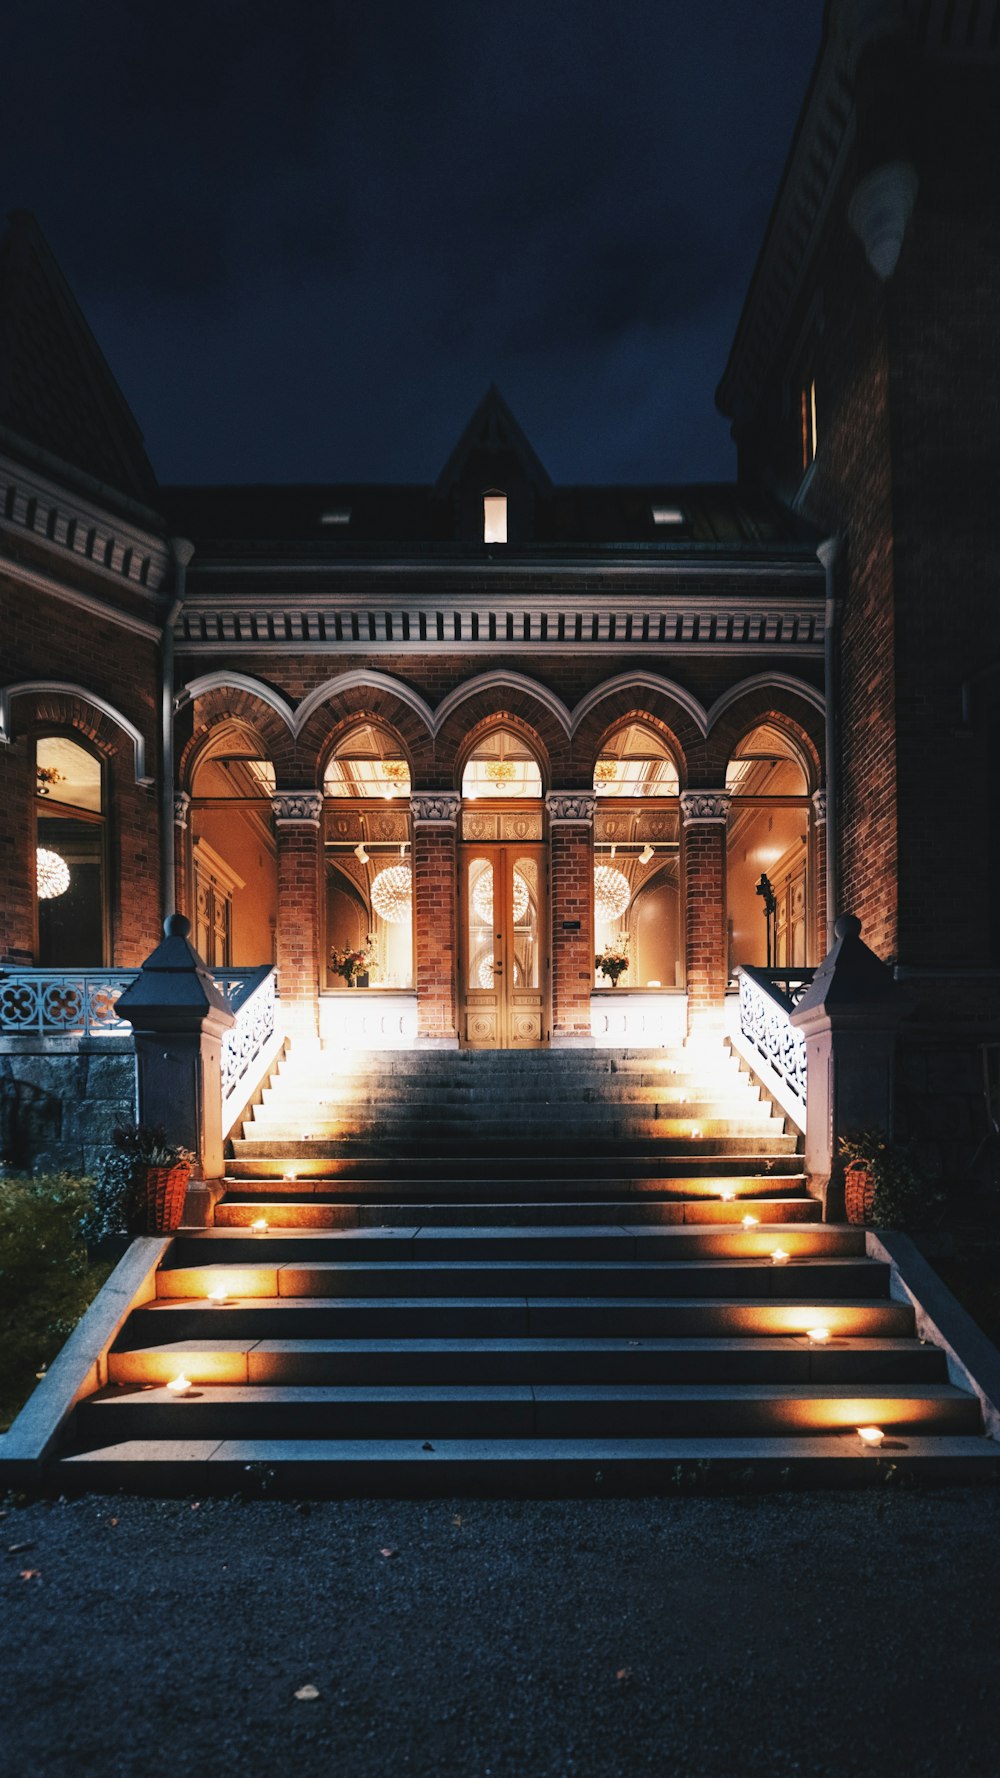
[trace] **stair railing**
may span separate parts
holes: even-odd
[[[816,973],[810,968],[786,969],[763,969],[741,964],[736,971],[739,988],[739,1049],[751,1067],[755,1067],[764,1084],[793,1119],[804,1129],[807,1091],[806,1048],[804,1037],[789,1021],[789,1016]]]
[[[117,997],[135,978],[138,971],[117,969],[57,970],[27,968],[6,970],[0,974],[0,1034],[93,1037],[113,1033],[130,1033],[131,1027],[116,1014]]]
[[[271,1063],[277,1042],[276,973],[274,967],[262,966],[256,969],[222,969],[212,971],[214,981],[225,995],[237,1020],[224,1037],[222,1050],[222,1119],[224,1132],[228,1133],[236,1117],[252,1096]]]

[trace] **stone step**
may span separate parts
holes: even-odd
[[[270,1228],[263,1235],[232,1227],[180,1232],[174,1239],[162,1274],[202,1266],[286,1266],[294,1261],[335,1265],[365,1262],[456,1261],[495,1265],[506,1261],[671,1262],[717,1258],[771,1262],[773,1252],[780,1247],[792,1260],[866,1256],[865,1229],[819,1222],[778,1227],[762,1223],[750,1231],[738,1226],[686,1226],[646,1227],[567,1225],[491,1226],[483,1222],[473,1225],[387,1226],[341,1230]]]
[[[302,1182],[280,1182],[288,1188],[280,1196],[269,1190],[249,1196],[239,1188],[230,1189],[214,1210],[214,1228],[246,1228],[262,1216],[272,1230],[281,1227],[323,1229],[411,1225],[416,1217],[422,1225],[460,1224],[474,1228],[484,1221],[491,1226],[519,1226],[543,1223],[563,1225],[738,1225],[748,1206],[743,1200],[660,1201],[653,1195],[585,1202],[532,1201],[487,1202],[481,1199],[428,1202],[423,1196],[394,1204],[374,1198],[356,1202],[312,1193],[304,1198],[297,1188]],[[821,1212],[818,1199],[797,1197],[782,1198],[754,1196],[752,1210],[762,1224],[818,1223]]]
[[[76,1438],[81,1447],[120,1439],[279,1438],[620,1437],[768,1436],[850,1430],[871,1423],[888,1432],[974,1435],[982,1429],[978,1398],[946,1383],[784,1384],[547,1383],[498,1385],[478,1383],[462,1385],[200,1385],[182,1399],[161,1386],[102,1389],[78,1405]]]
[[[793,1258],[779,1267],[766,1258],[600,1261],[527,1259],[287,1261],[264,1260],[255,1264],[205,1265],[160,1269],[156,1279],[158,1297],[205,1298],[221,1284],[236,1298],[377,1297],[513,1297],[679,1297],[768,1297],[796,1295],[815,1302],[825,1297],[869,1297],[888,1293],[889,1266],[866,1258]]]
[[[675,1296],[524,1295],[430,1296],[253,1297],[220,1307],[201,1298],[158,1297],[133,1311],[118,1342],[121,1347],[150,1346],[171,1340],[265,1339],[474,1338],[748,1338],[805,1335],[810,1327],[825,1324],[836,1338],[913,1338],[915,1327],[913,1306],[875,1295],[847,1297],[817,1292],[801,1296]]]
[[[275,1109],[257,1110],[242,1125],[245,1137],[256,1142],[271,1143],[356,1140],[398,1144],[412,1137],[421,1143],[437,1138],[475,1148],[514,1138],[522,1150],[553,1139],[553,1130],[561,1128],[572,1141],[588,1145],[594,1138],[604,1141],[665,1139],[711,1142],[722,1138],[756,1144],[757,1139],[783,1134],[783,1122],[773,1117],[768,1106],[757,1115],[730,1119],[713,1119],[673,1115],[678,1108],[648,1108],[650,1115],[632,1116],[602,1107],[584,1106],[578,1116],[554,1116],[551,1109],[537,1113],[513,1106],[509,1117],[493,1122],[470,1112],[455,1116],[415,1114],[411,1111],[378,1113],[366,1118],[309,1115],[302,1119]]]
[[[495,1158],[503,1156],[537,1160],[549,1156],[566,1161],[578,1144],[592,1157],[616,1158],[620,1166],[623,1139],[635,1157],[663,1160],[684,1158],[692,1145],[708,1156],[745,1156],[751,1148],[755,1158],[796,1154],[797,1136],[753,1131],[723,1134],[707,1134],[699,1140],[690,1130],[685,1134],[671,1132],[665,1121],[660,1136],[633,1134],[620,1138],[607,1130],[554,1133],[539,1136],[527,1131],[519,1135],[510,1122],[497,1126],[479,1125],[473,1136],[444,1128],[435,1134],[430,1126],[397,1135],[388,1130],[370,1138],[320,1137],[310,1140],[300,1136],[235,1138],[232,1144],[234,1156],[240,1160],[360,1159],[399,1160],[407,1165],[411,1159],[422,1156],[433,1160],[477,1154],[481,1145]]]
[[[111,1352],[107,1363],[110,1384],[163,1384],[183,1373],[194,1383],[311,1384],[537,1383],[542,1382],[610,1383],[639,1382],[902,1383],[948,1381],[944,1352],[914,1339],[833,1339],[821,1348],[800,1335],[774,1339],[497,1339],[326,1340],[264,1339],[177,1340],[160,1345]]]
[[[226,1162],[227,1182],[285,1181],[300,1189],[308,1180],[342,1183],[364,1193],[400,1194],[410,1190],[424,1190],[431,1180],[436,1192],[460,1188],[464,1191],[512,1189],[532,1196],[565,1195],[567,1190],[624,1193],[654,1191],[716,1196],[724,1186],[746,1193],[753,1189],[766,1194],[776,1188],[803,1191],[805,1186],[801,1155],[791,1154],[761,1157],[745,1153],[722,1157],[695,1149],[671,1158],[668,1170],[660,1160],[619,1153],[613,1156],[569,1155],[546,1157],[544,1173],[497,1156],[425,1156],[407,1156],[390,1165],[380,1156],[321,1158],[313,1156],[289,1161],[273,1158],[234,1158]]]
[[[983,1436],[893,1436],[879,1452],[862,1447],[854,1432],[829,1434],[752,1438],[431,1440],[229,1440],[185,1438],[177,1441],[125,1440],[65,1457],[55,1468],[55,1483],[65,1493],[125,1490],[160,1495],[255,1493],[284,1498],[452,1497],[537,1498],[634,1496],[730,1486],[737,1489],[885,1485],[887,1475],[938,1485],[1000,1480],[1000,1447]]]
[[[662,1081],[655,1084],[625,1087],[610,1085],[523,1088],[516,1091],[468,1086],[444,1089],[426,1087],[385,1090],[334,1089],[327,1085],[308,1088],[297,1082],[263,1088],[259,1109],[299,1116],[311,1112],[380,1114],[388,1110],[441,1110],[460,1117],[478,1116],[484,1106],[493,1112],[513,1106],[542,1110],[553,1106],[581,1111],[603,1107],[628,1111],[657,1106],[687,1107],[687,1115],[726,1116],[753,1112],[769,1102],[762,1100],[759,1089],[707,1091],[695,1083],[669,1085]]]

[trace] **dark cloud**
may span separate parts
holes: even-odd
[[[498,380],[555,475],[572,479],[725,475],[731,450],[711,403],[820,36],[821,0],[701,0],[494,0],[488,8],[462,0],[282,0],[182,0],[158,9],[125,1],[15,0],[7,12],[0,100],[1,197],[35,210],[138,416],[163,479],[431,477],[486,384]]]

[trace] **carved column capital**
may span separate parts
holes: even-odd
[[[307,825],[318,828],[321,819],[324,799],[321,792],[305,790],[292,791],[276,791],[270,799],[276,825],[282,827]]]
[[[683,826],[687,828],[693,825],[725,825],[728,819],[731,802],[731,794],[724,790],[689,790],[681,793],[680,802]]]
[[[812,794],[811,803],[813,814],[813,821],[816,826],[825,824],[827,819],[827,789],[818,789]]]
[[[175,826],[182,830],[186,830],[191,799],[189,794],[182,791],[174,794],[174,813],[173,817]]]
[[[590,791],[561,791],[553,790],[546,794],[545,802],[550,824],[592,824],[596,807],[596,796]]]
[[[411,816],[414,826],[432,824],[456,826],[461,806],[461,796],[452,791],[411,792],[410,803]]]

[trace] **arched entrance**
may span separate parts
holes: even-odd
[[[513,729],[498,727],[489,730],[470,752],[462,777],[461,837],[459,851],[460,905],[459,931],[460,1041],[467,1048],[539,1048],[548,1040],[548,904],[547,859],[542,826],[542,780],[538,762],[526,740]]]

